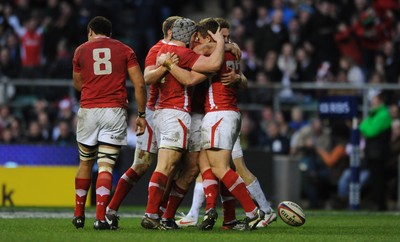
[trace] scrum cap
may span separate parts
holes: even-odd
[[[186,18],[182,18],[175,21],[172,28],[172,39],[173,39],[184,42],[187,46],[189,44],[191,36],[196,30],[197,29],[196,24],[193,20]]]

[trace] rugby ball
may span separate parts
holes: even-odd
[[[278,206],[278,214],[282,221],[289,225],[299,227],[297,226],[302,226],[305,222],[305,218],[306,218],[305,214],[301,207],[297,204],[293,202],[289,201],[282,201]]]

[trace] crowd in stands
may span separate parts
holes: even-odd
[[[318,118],[317,114],[305,113],[298,105],[286,110],[274,110],[271,103],[275,94],[288,103],[303,103],[327,94],[361,94],[350,90],[310,91],[292,90],[291,83],[313,82],[318,83],[347,83],[358,86],[368,83],[400,83],[400,4],[395,0],[275,0],[267,1],[245,0],[220,0],[221,14],[231,22],[231,39],[242,48],[241,68],[251,83],[265,88],[249,89],[240,93],[238,102],[262,104],[262,110],[242,110],[242,122],[241,137],[243,149],[256,148],[264,149],[276,154],[292,155],[299,158],[300,166],[307,189],[303,191],[309,199],[311,207],[321,207],[321,186],[325,184],[337,185],[349,159],[349,124],[345,122],[327,122]],[[71,80],[72,73],[72,58],[75,47],[87,40],[86,26],[91,17],[101,14],[113,22],[114,37],[133,47],[142,66],[147,51],[161,36],[160,25],[167,16],[185,14],[181,11],[190,1],[164,1],[148,0],[144,1],[70,0],[11,0],[0,2],[0,80],[19,78],[28,79],[47,78]],[[35,144],[75,144],[76,98],[69,96],[69,91],[61,95],[43,96],[36,92],[38,97],[31,106],[15,109],[7,102],[0,105],[0,144],[30,143]],[[391,91],[386,100],[393,120],[391,139],[391,167],[395,167],[400,150],[399,94]],[[274,83],[281,84],[285,88],[274,94],[267,86]],[[206,10],[203,1],[192,1],[201,12]],[[22,93],[17,88],[10,100],[16,99]],[[130,144],[134,146],[136,138],[131,135]],[[395,190],[395,181],[390,179],[391,189]]]

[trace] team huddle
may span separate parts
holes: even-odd
[[[147,207],[141,222],[143,228],[150,229],[167,230],[196,225],[202,230],[212,230],[218,218],[216,205],[219,193],[222,201],[223,219],[222,229],[249,230],[265,226],[276,220],[276,216],[265,196],[256,177],[245,166],[239,136],[241,118],[236,99],[238,89],[247,87],[247,79],[240,71],[240,50],[236,44],[230,42],[229,23],[222,18],[206,18],[197,23],[187,18],[172,16],[164,21],[162,29],[164,37],[150,49],[146,58],[143,75],[133,50],[119,41],[111,39],[111,24],[105,17],[95,17],[88,24],[88,41],[76,49],[73,61],[73,75],[74,87],[81,92],[80,108],[78,112],[77,139],[80,157],[80,163],[75,180],[76,199],[73,224],[77,228],[84,228],[86,198],[91,182],[91,170],[97,159],[98,175],[96,183],[96,215],[94,230],[118,229],[118,210],[123,200],[131,189],[149,168],[153,161],[157,159],[157,165],[149,181]],[[122,145],[126,145],[127,94],[125,86],[126,72],[134,85],[138,114],[136,122],[138,139],[133,164],[121,177],[111,200],[112,172]],[[196,181],[192,206],[188,214],[180,220],[174,221],[177,210],[194,179]],[[246,215],[245,220],[238,220],[235,215],[236,199],[240,203]],[[198,218],[204,200],[206,201],[205,216],[199,225]],[[146,85],[151,85],[146,104]],[[231,159],[235,166],[235,171],[231,167]]]

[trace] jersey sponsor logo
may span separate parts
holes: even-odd
[[[110,138],[111,139],[112,139],[120,141],[124,139],[124,137],[122,136],[111,135]]]

